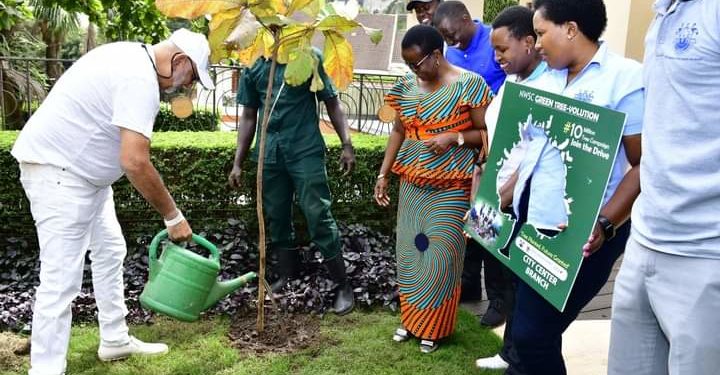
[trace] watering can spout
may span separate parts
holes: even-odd
[[[210,291],[204,306],[203,310],[211,307],[227,295],[242,287],[257,277],[256,272],[249,272],[234,279],[223,281],[217,281]]]

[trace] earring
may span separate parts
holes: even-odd
[[[530,55],[531,54],[531,50],[528,48],[526,51],[527,55]]]

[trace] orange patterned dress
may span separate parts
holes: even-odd
[[[421,92],[414,75],[408,75],[398,80],[384,100],[398,112],[405,131],[405,138],[391,170],[401,177],[397,223],[397,242],[396,249],[398,282],[401,306],[401,320],[404,327],[410,334],[421,339],[436,340],[450,335],[454,330],[460,293],[460,284],[466,241],[462,231],[464,214],[467,210],[474,160],[478,150],[468,147],[452,147],[440,156],[430,152],[423,141],[446,132],[457,132],[471,128],[470,109],[487,106],[492,98],[492,92],[480,75],[464,71],[454,83],[443,86],[431,93]]]

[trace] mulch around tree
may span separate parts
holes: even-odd
[[[284,312],[266,305],[264,324],[264,329],[261,333],[257,331],[257,310],[248,310],[244,313],[238,314],[233,318],[228,335],[234,347],[244,354],[261,355],[279,353],[291,353],[328,343],[328,338],[323,336],[320,331],[320,316],[315,314],[294,314]]]
[[[0,368],[7,370],[16,370],[20,369],[25,359],[22,357],[29,354],[29,340],[26,338],[22,338],[8,332],[0,332],[0,340],[3,344],[0,345]]]

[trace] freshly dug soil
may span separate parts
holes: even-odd
[[[27,338],[23,338],[8,332],[0,332],[0,340],[3,344],[0,347],[0,369],[9,370],[18,370],[27,359],[25,356],[29,353],[29,342]]]
[[[320,317],[313,314],[290,314],[281,312],[275,309],[266,307],[265,318],[265,324],[263,332],[257,332],[257,310],[247,310],[237,315],[233,320],[228,335],[234,347],[242,353],[258,355],[276,353],[292,353],[310,347],[316,346],[321,343],[325,344],[329,341],[320,334]]]

